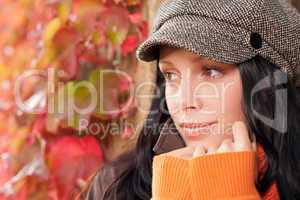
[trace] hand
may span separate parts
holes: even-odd
[[[232,128],[233,136],[234,141],[233,141],[229,139],[225,139],[217,149],[215,148],[209,148],[206,150],[203,145],[199,144],[198,146],[194,147],[190,146],[182,148],[166,153],[166,155],[169,155],[186,159],[194,158],[200,156],[211,154],[220,153],[230,152],[245,151],[256,151],[256,143],[255,138],[253,138],[253,142],[251,142],[249,136],[247,128],[244,122],[238,121],[234,123]]]

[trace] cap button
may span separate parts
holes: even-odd
[[[252,32],[250,38],[250,43],[253,48],[258,49],[262,47],[262,39],[260,34],[255,32]]]

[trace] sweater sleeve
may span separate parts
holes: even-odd
[[[191,200],[192,198],[190,188],[189,175],[188,177],[189,170],[189,166],[188,160],[172,156],[166,155],[158,155],[153,158],[153,167],[152,190],[152,196],[151,200]]]
[[[190,173],[190,177],[192,196],[194,200],[207,200],[211,199],[226,200],[260,200],[261,198],[255,186],[256,152],[244,151],[240,152],[220,153],[197,157],[189,160]]]
[[[261,199],[255,185],[255,178],[256,156],[255,152],[248,152],[239,152],[221,153],[202,156],[190,159],[184,159],[166,155],[155,156],[153,162],[152,196],[152,200],[172,200],[183,199],[204,200],[259,200]]]

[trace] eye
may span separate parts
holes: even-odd
[[[206,68],[206,75],[213,79],[219,78],[223,77],[223,72],[220,70],[216,68]]]
[[[169,81],[175,81],[176,79],[177,78],[178,78],[177,74],[173,72],[163,72],[163,74],[166,80]]]

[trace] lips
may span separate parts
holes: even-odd
[[[188,140],[197,140],[201,138],[205,137],[213,131],[211,126],[217,123],[217,121],[212,121],[214,122],[196,123],[182,123],[178,125],[183,129],[183,133]]]
[[[186,128],[190,129],[197,128],[195,129],[200,128],[204,128],[209,126],[217,122],[215,121],[211,122],[197,123],[181,123],[180,126],[182,128]]]

